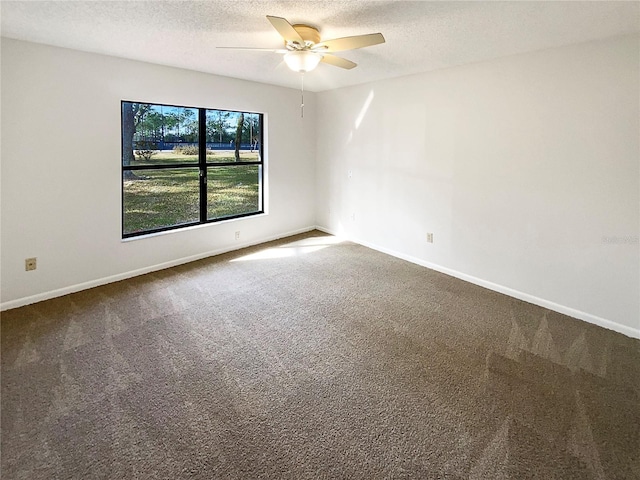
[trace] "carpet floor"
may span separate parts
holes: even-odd
[[[316,231],[3,312],[1,322],[1,471],[3,479],[475,479],[640,479],[640,341],[600,328]]]

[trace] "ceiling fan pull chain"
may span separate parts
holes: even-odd
[[[304,118],[304,72],[302,72],[301,75],[301,118]]]

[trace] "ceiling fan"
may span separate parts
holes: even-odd
[[[266,16],[272,25],[284,39],[284,48],[280,49],[236,47],[217,47],[244,50],[254,50],[267,51],[284,54],[284,60],[291,69],[299,73],[305,73],[314,69],[320,62],[346,69],[352,69],[358,65],[354,62],[334,55],[331,53],[366,47],[384,43],[385,39],[381,33],[377,33],[353,36],[321,41],[320,33],[317,28],[304,24],[292,24],[284,18],[273,16]]]

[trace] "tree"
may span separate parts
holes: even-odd
[[[151,105],[147,104],[124,102],[122,110],[122,123],[123,127],[122,138],[122,144],[123,166],[130,166],[135,159],[133,140],[139,125],[143,122],[145,115],[151,110]],[[125,178],[132,179],[138,178],[131,170],[124,171]]]
[[[239,152],[241,141],[242,134],[244,122],[244,114],[240,113],[237,124],[235,139],[235,156],[236,162],[240,162],[240,157]]]
[[[122,108],[122,126],[123,130],[122,135],[122,144],[123,166],[129,166],[135,159],[133,151],[133,137],[136,130],[134,120],[134,115],[133,104],[125,101]]]
[[[207,111],[207,132],[213,142],[214,138],[214,135],[218,135],[218,142],[221,143],[223,142],[223,136],[226,132],[228,125],[229,116],[229,112],[217,110],[213,111]]]
[[[183,122],[184,130],[183,138],[188,142],[198,142],[198,118],[194,111],[190,109],[184,109],[181,118]]]
[[[260,137],[260,131],[259,116],[254,114],[250,114],[248,118],[246,123],[248,124],[246,130],[248,129],[248,132],[245,132],[251,146],[251,152],[257,149]]]
[[[167,130],[171,132],[172,141],[179,141],[180,131],[180,115],[174,112],[171,112],[165,115],[165,119]],[[177,133],[175,132],[177,128]]]
[[[151,111],[145,115],[136,131],[142,136],[142,139],[138,138],[138,140],[148,141],[150,143],[164,140],[163,135],[164,116],[160,113],[156,111]]]

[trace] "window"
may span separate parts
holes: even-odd
[[[263,114],[254,113],[141,103],[122,101],[122,238],[263,213]]]

